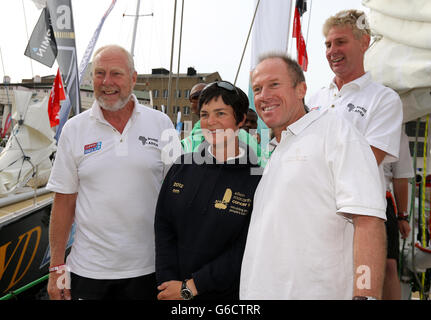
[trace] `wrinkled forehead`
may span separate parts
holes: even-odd
[[[129,71],[128,59],[126,55],[121,50],[114,48],[109,48],[104,50],[99,53],[94,57],[93,66],[94,69],[99,68],[112,68],[125,69]]]

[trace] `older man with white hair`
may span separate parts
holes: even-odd
[[[50,225],[50,241],[51,255],[48,294],[53,299],[156,299],[154,240],[154,218],[156,202],[163,178],[170,164],[181,151],[181,147],[170,119],[163,113],[140,105],[132,91],[137,79],[132,56],[124,48],[110,44],[95,51],[93,62],[93,81],[96,100],[90,109],[72,118],[65,124],[59,141],[57,154],[47,188],[55,193]],[[76,226],[73,246],[65,264],[66,243],[73,221]],[[71,272],[71,289],[63,285],[61,280],[66,270]],[[171,131],[172,140],[165,139],[163,135],[167,131]]]

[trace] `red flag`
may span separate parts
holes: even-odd
[[[1,134],[1,138],[4,138],[10,126],[12,121],[11,120],[11,113],[9,113],[6,119],[4,128]]]
[[[66,99],[64,90],[59,70],[58,68],[57,74],[55,78],[48,103],[48,113],[51,127],[57,126],[59,123],[59,116],[58,116],[60,109],[60,101]]]
[[[305,41],[302,34],[301,27],[301,23],[300,19],[303,12],[305,12],[304,8],[304,4],[302,4],[302,1],[297,1],[295,9],[295,12],[293,24],[293,32],[292,37],[296,39],[297,48],[297,52],[298,58],[297,59],[298,63],[304,71],[307,71],[308,62],[308,58]]]

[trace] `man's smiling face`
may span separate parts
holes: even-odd
[[[338,79],[342,80],[343,84],[349,82],[363,75],[364,71],[363,63],[365,51],[367,50],[369,42],[369,36],[364,35],[359,38],[356,38],[353,33],[352,28],[348,26],[339,27],[335,26],[330,29],[326,37],[325,43],[326,49],[326,57],[330,67]]]
[[[287,126],[293,123],[305,114],[302,102],[306,92],[306,87],[305,82],[300,82],[294,88],[293,82],[286,63],[281,58],[270,58],[264,60],[257,65],[252,75],[252,85],[256,110],[259,116],[269,128],[273,129],[276,135],[287,128]]]
[[[94,94],[101,107],[110,111],[116,111],[122,108],[129,100],[134,86],[136,82],[136,72],[131,73],[128,63],[127,56],[121,51],[115,48],[109,48],[99,53],[94,60],[93,76]]]

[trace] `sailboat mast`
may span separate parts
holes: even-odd
[[[140,0],[137,0],[137,2],[135,18],[133,32],[132,42],[131,49],[131,55],[134,56],[134,51],[136,35],[138,22],[139,16]]]
[[[134,15],[128,15],[124,13],[123,16],[123,17],[128,16],[134,16],[135,18],[133,31],[132,38],[131,50],[130,52],[133,57],[134,55],[135,42],[136,38],[138,21],[139,17],[144,16],[154,16],[154,13],[139,15],[140,5],[140,0],[137,0],[136,14]]]

